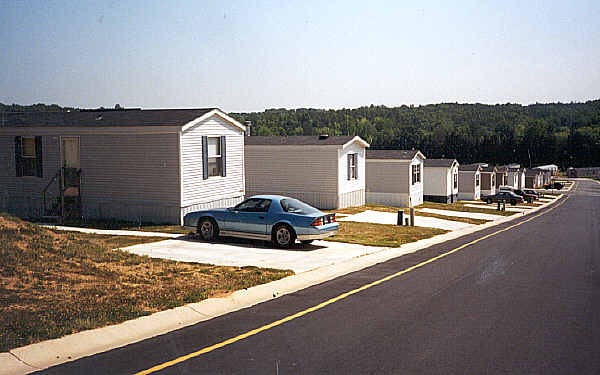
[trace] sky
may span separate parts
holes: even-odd
[[[26,104],[41,103],[86,108],[108,107],[181,108],[218,107],[227,112],[263,111],[268,108],[353,108],[371,104],[391,107],[448,102],[471,103],[518,103],[581,102],[600,98],[600,1],[399,1],[126,1],[34,1],[0,0],[0,104]]]

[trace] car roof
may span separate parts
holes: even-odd
[[[278,195],[272,195],[267,194],[263,195],[256,195],[246,198],[249,199],[255,198],[262,199],[278,200],[287,199],[296,199],[290,197]]]

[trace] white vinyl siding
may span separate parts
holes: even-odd
[[[240,200],[245,195],[244,182],[244,137],[241,129],[216,116],[213,116],[183,132],[180,137],[181,147],[182,194],[181,199],[182,215],[194,207],[201,207],[206,208],[226,205]],[[207,179],[203,179],[203,163],[202,136],[207,136],[209,141],[208,153],[209,157],[219,155],[219,160],[225,153],[225,161],[226,177],[221,176],[220,172]],[[211,145],[210,140],[214,139],[218,142],[221,136],[226,136],[226,150],[220,150],[219,146]]]

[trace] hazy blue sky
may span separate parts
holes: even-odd
[[[10,1],[0,0],[0,102],[10,104],[55,103],[66,106],[90,107],[122,105],[149,108],[219,107],[226,111],[257,111],[277,107],[349,108],[372,104],[391,106],[447,102],[516,103],[585,101],[600,98],[600,1],[398,1],[238,1]]]

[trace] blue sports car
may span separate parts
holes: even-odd
[[[232,208],[210,209],[188,213],[184,218],[184,226],[188,229],[196,231],[203,240],[210,241],[219,236],[230,236],[264,240],[271,240],[275,246],[282,248],[290,248],[297,239],[306,245],[316,239],[321,239],[338,234],[339,226],[335,219],[335,214],[326,214],[311,206],[294,198],[274,195],[261,195],[251,197]]]

